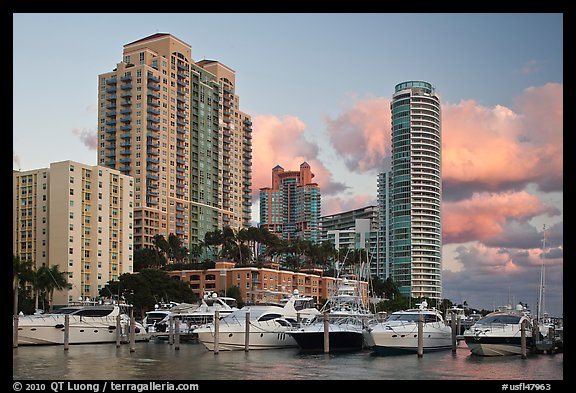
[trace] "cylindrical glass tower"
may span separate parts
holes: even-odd
[[[441,182],[441,111],[439,99],[432,84],[421,81],[407,81],[396,85],[391,105],[392,117],[392,151],[388,238],[390,250],[389,257],[390,274],[403,295],[414,297],[426,297],[434,299],[441,299],[442,293],[441,273],[442,269]]]

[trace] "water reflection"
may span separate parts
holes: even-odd
[[[71,380],[76,379],[105,380],[262,380],[347,380],[376,379],[393,380],[446,379],[563,380],[563,354],[545,355],[532,355],[525,359],[518,357],[480,357],[471,355],[467,347],[462,343],[454,355],[451,350],[426,354],[421,358],[411,354],[391,357],[375,356],[369,351],[344,354],[305,354],[296,349],[237,351],[222,351],[217,355],[208,351],[200,344],[182,344],[179,351],[166,343],[136,343],[136,352],[130,353],[127,345],[116,348],[114,344],[72,345],[65,352],[62,346],[19,347],[13,351],[13,379]]]

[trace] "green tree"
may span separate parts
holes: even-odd
[[[160,234],[156,234],[154,237],[154,245],[156,253],[156,259],[157,261],[156,266],[163,266],[167,262],[169,250],[170,247],[167,240]]]
[[[159,268],[166,265],[166,261],[164,256],[160,254],[158,250],[156,250],[149,248],[140,248],[142,249],[135,250],[133,255],[134,257],[133,265],[134,267],[134,271],[137,272],[145,268]]]
[[[232,297],[236,299],[237,307],[241,308],[245,305],[241,295],[240,289],[237,285],[233,285],[229,287],[227,287],[225,295],[228,297]],[[224,296],[224,293],[220,295]]]

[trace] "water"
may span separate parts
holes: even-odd
[[[117,348],[115,344],[71,345],[68,351],[64,351],[63,346],[23,346],[13,350],[13,378],[19,380],[220,380],[418,380],[426,379],[453,380],[501,380],[538,381],[563,380],[563,353],[530,355],[524,360],[520,356],[502,357],[480,357],[471,355],[465,343],[461,341],[455,355],[451,350],[425,354],[421,359],[415,354],[386,357],[373,355],[371,351],[342,354],[305,354],[296,349],[237,351],[220,351],[218,355],[208,351],[200,343],[182,343],[179,350],[165,342],[151,342],[136,343],[136,351],[131,353],[127,344]]]

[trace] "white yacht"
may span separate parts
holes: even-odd
[[[329,352],[358,351],[371,345],[365,341],[364,328],[368,325],[369,321],[375,318],[374,314],[370,312],[363,301],[356,281],[343,279],[333,295],[329,297],[324,306],[320,311],[320,315],[316,316],[310,323],[291,328],[288,332],[296,341],[301,350],[307,352],[320,352],[324,350],[324,312],[328,315]]]
[[[518,305],[514,310],[510,308],[492,312],[481,318],[472,326],[464,332],[464,339],[472,354],[483,356],[496,356],[521,355],[521,331],[522,323],[524,323],[526,343],[527,350],[533,346],[531,318],[522,305]]]
[[[196,336],[194,330],[199,327],[213,322],[216,310],[219,310],[219,318],[222,318],[238,309],[236,299],[232,297],[219,296],[215,293],[206,293],[199,304],[193,304],[183,303],[173,307],[169,311],[161,320],[155,323],[154,329],[155,333],[154,336],[161,339],[168,338],[170,332],[175,330],[175,321],[178,320],[179,324],[179,333],[184,337],[193,338]],[[172,317],[172,325],[169,324]]]
[[[172,302],[167,303],[156,303],[153,311],[147,311],[143,319],[142,323],[147,332],[152,334],[155,333],[165,331],[166,324],[162,326],[158,324],[164,321],[172,312],[171,310],[175,307],[179,306],[181,303]]]
[[[305,320],[319,314],[318,310],[312,306],[315,298],[293,294],[284,305],[266,304],[259,304],[247,306],[233,312],[219,320],[219,331],[218,350],[241,350],[245,349],[246,312],[250,312],[250,322],[249,349],[272,349],[297,347],[297,342],[286,332],[290,327],[298,323],[298,319]],[[201,343],[210,351],[215,351],[215,323],[210,323],[194,330],[193,332]]]
[[[117,324],[117,316],[120,314],[121,340],[126,342],[129,338],[130,318],[118,304],[107,304],[105,305],[87,305],[69,306],[56,310],[51,313],[19,316],[18,327],[18,345],[64,344],[65,315],[69,315],[69,344],[108,343],[116,342],[117,334],[116,328]],[[147,341],[149,337],[143,325],[135,322],[135,341]]]
[[[452,328],[446,325],[440,311],[434,308],[431,309],[427,308],[427,302],[423,301],[419,308],[393,312],[387,319],[381,322],[370,325],[366,331],[369,336],[368,340],[372,342],[375,354],[388,355],[415,352],[418,350],[418,324],[419,318],[422,314],[423,320],[423,352],[451,349],[452,345]]]

